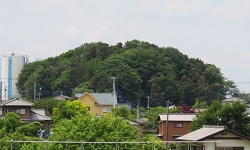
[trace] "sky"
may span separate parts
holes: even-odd
[[[0,0],[0,49],[1,55],[9,55],[12,53],[19,55],[28,55],[30,61],[54,57],[77,47],[85,43],[96,42],[100,41],[114,46],[118,41],[123,43],[135,39],[151,43],[161,47],[174,47],[190,58],[198,58],[207,63],[212,64],[221,69],[221,73],[229,80],[233,80],[241,92],[250,93],[250,21],[250,0],[143,0],[58,0]]]

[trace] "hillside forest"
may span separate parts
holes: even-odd
[[[102,42],[90,43],[86,43],[76,48],[70,50],[55,57],[50,57],[45,60],[30,62],[25,65],[19,75],[17,86],[19,93],[26,99],[33,99],[34,95],[34,84],[36,89],[36,93],[40,93],[41,98],[51,97],[54,95],[62,93],[73,98],[75,93],[94,92],[99,93],[112,92],[112,81],[111,77],[116,77],[115,86],[119,102],[130,102],[134,104],[140,103],[142,106],[146,106],[148,95],[150,98],[150,106],[154,107],[159,106],[165,106],[168,99],[174,104],[179,105],[183,104],[192,105],[197,101],[203,101],[210,105],[212,100],[220,100],[226,98],[226,96],[237,96],[239,92],[233,81],[229,80],[224,76],[219,68],[212,64],[204,63],[200,58],[190,58],[186,55],[181,53],[177,48],[169,47],[161,47],[147,42],[136,40],[132,40],[124,43],[119,42],[115,45],[110,45]]]

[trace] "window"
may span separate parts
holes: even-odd
[[[174,123],[174,127],[177,128],[182,128],[183,127],[183,123],[181,122],[176,122],[178,123]]]
[[[109,108],[103,108],[103,112],[110,112],[112,110]]]
[[[25,114],[25,109],[20,109],[20,114]]]
[[[15,113],[16,112],[18,114],[20,114],[20,109],[16,109]]]

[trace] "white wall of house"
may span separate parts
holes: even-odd
[[[223,140],[219,140],[217,141],[222,141],[217,143],[216,142],[217,147],[244,147],[244,150],[250,150],[250,142],[246,140],[238,139],[239,140],[233,139],[234,140],[227,139],[229,140],[224,139]],[[204,150],[215,150],[214,147],[214,143],[204,143],[206,149]],[[211,140],[214,141],[216,140]]]

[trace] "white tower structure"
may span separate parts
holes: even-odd
[[[16,84],[18,80],[18,76],[24,65],[25,64],[28,62],[28,56],[17,56],[13,53],[12,52],[10,56],[2,55],[2,57],[0,59],[0,100],[10,100],[11,98],[19,95],[17,89]]]

